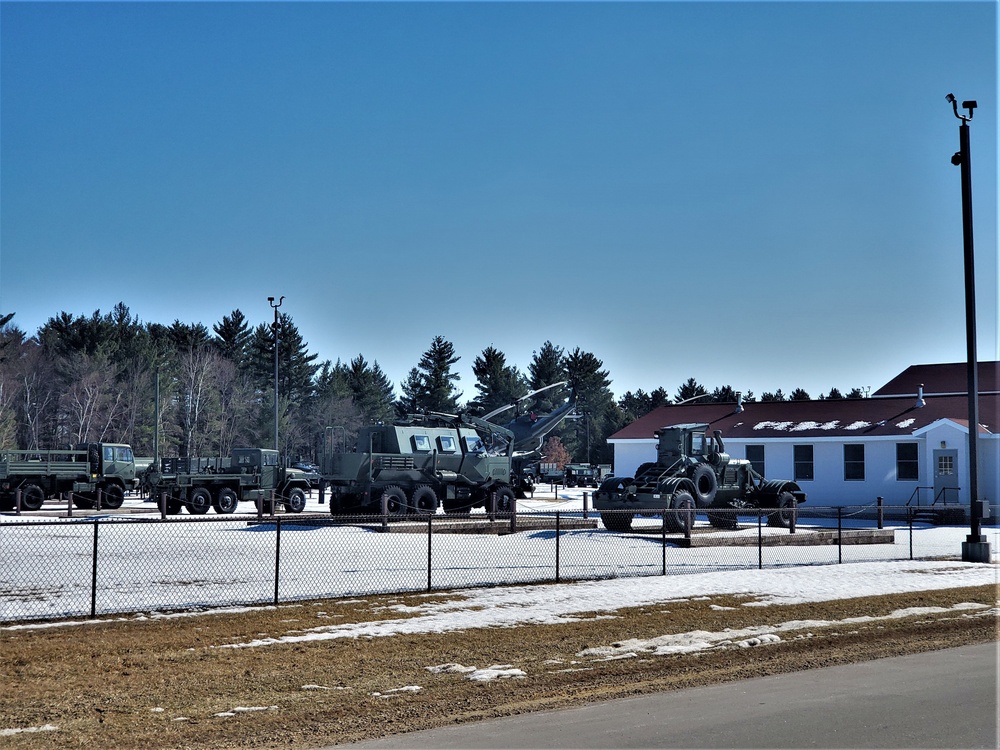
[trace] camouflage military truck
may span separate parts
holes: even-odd
[[[96,442],[77,445],[76,449],[63,451],[44,451],[0,450],[0,511],[15,510],[19,491],[21,510],[35,511],[40,509],[45,501],[70,491],[76,508],[88,509],[95,507],[99,498],[102,509],[118,509],[123,503],[126,492],[136,488],[135,460],[130,445]]]
[[[162,459],[159,466],[148,471],[144,478],[144,485],[149,491],[152,498],[158,501],[166,493],[166,511],[173,515],[185,508],[192,514],[201,515],[214,508],[217,513],[228,514],[236,512],[239,503],[245,501],[254,502],[257,509],[269,513],[274,510],[272,501],[284,505],[287,511],[297,513],[304,510],[311,479],[301,469],[280,467],[278,451],[272,449],[252,448],[236,448],[228,460],[200,460],[193,463],[182,459]]]
[[[806,501],[806,495],[795,482],[788,480],[767,480],[752,469],[749,460],[730,458],[725,452],[721,432],[717,430],[709,437],[707,424],[678,424],[658,430],[657,461],[639,465],[634,477],[607,477],[594,494],[593,507],[601,513],[605,527],[614,531],[628,531],[635,514],[648,515],[663,514],[663,523],[669,531],[684,532],[693,526],[696,510],[705,509],[711,525],[721,528],[735,528],[737,510],[774,509],[768,516],[768,525],[787,527],[798,504]]]

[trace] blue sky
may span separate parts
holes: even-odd
[[[614,393],[664,386],[671,394],[690,376],[709,388],[727,384],[744,391],[878,387],[911,363],[965,361],[960,170],[950,164],[960,128],[944,95],[979,101],[971,128],[980,360],[997,358],[997,4],[993,2],[793,3],[3,3],[0,7],[0,309],[29,334],[60,311],[86,315],[124,302],[142,321],[215,323],[238,307],[254,325],[272,320],[267,296],[286,296],[283,305],[319,359],[349,360],[361,352],[399,385],[437,334],[455,343],[465,397],[475,395],[472,362],[490,344],[523,370],[544,342],[594,352],[611,374]]]

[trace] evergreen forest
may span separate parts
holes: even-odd
[[[596,354],[544,341],[523,370],[490,345],[475,357],[472,369],[476,380],[471,398],[462,402],[455,366],[461,357],[446,338],[437,335],[397,387],[377,363],[359,354],[349,361],[318,361],[319,355],[309,351],[290,315],[278,314],[276,322],[252,326],[238,308],[210,327],[176,321],[170,325],[142,322],[121,302],[109,312],[78,316],[63,312],[49,319],[32,335],[17,327],[14,313],[0,314],[0,447],[34,450],[61,449],[92,441],[129,443],[139,456],[226,456],[233,447],[273,447],[276,421],[279,448],[286,460],[314,460],[326,449],[351,451],[358,428],[367,424],[430,411],[484,415],[501,406],[518,402],[520,411],[544,413],[568,396],[567,388],[552,389],[520,401],[527,393],[566,380],[576,397],[576,412],[551,435],[549,446],[567,461],[610,464],[612,451],[605,438],[660,405],[698,399],[735,403],[736,393],[729,385],[708,390],[691,377],[671,395],[661,386],[647,394],[641,389],[614,399],[610,375]],[[787,396],[780,391],[762,394],[761,400],[810,399],[809,394],[799,388]],[[858,398],[857,390],[844,395],[835,389],[821,398]],[[501,424],[515,416],[510,410],[494,419]],[[744,402],[757,400],[752,393],[742,393]]]

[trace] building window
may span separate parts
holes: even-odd
[[[753,470],[762,476],[766,476],[765,465],[765,445],[747,445],[745,448],[745,457],[750,463]]]
[[[813,445],[793,445],[794,467],[794,479],[798,481],[814,479],[813,453]]]
[[[915,443],[900,443],[896,445],[896,472],[898,481],[917,481],[919,477],[918,456],[918,445]]]
[[[845,481],[863,481],[865,478],[865,457],[863,444],[844,444],[844,477]]]

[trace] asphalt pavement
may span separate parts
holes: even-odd
[[[897,748],[999,748],[998,723],[998,643],[983,644],[605,702],[419,732],[337,747],[342,748],[476,749],[497,748],[601,748]]]

